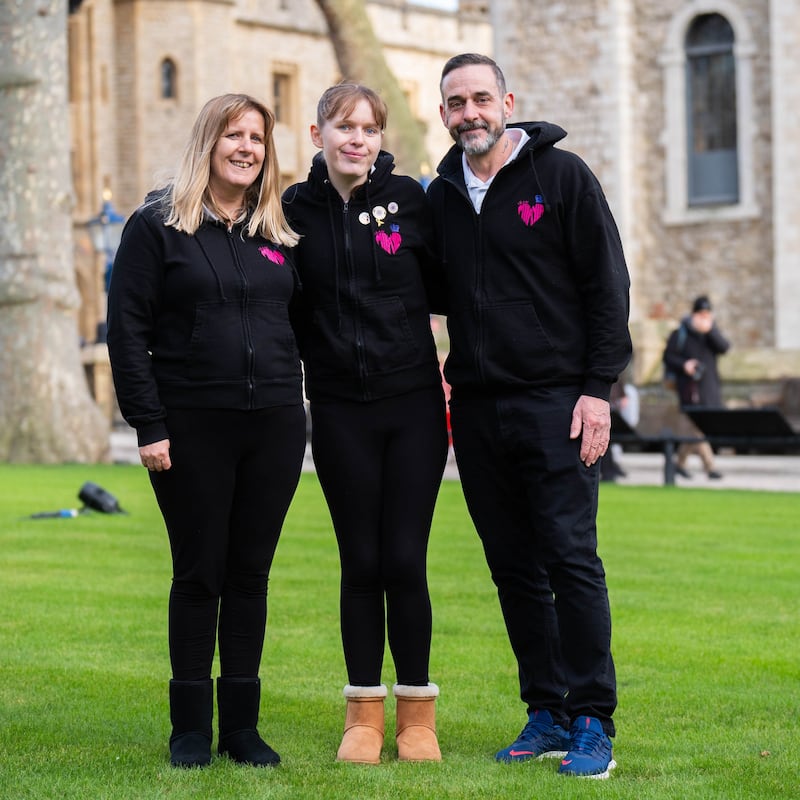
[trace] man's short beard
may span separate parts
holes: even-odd
[[[451,136],[464,153],[469,156],[476,156],[483,155],[490,151],[495,144],[501,139],[505,131],[504,125],[498,128],[490,129],[488,125],[473,124],[458,126],[455,131],[451,130]],[[461,137],[461,134],[472,130],[486,130],[486,135],[484,140],[469,141],[465,142]]]

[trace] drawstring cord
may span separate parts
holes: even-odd
[[[326,194],[326,203],[329,219],[329,224],[332,232],[334,269],[334,287],[336,300],[337,332],[341,332],[340,266],[341,264],[339,251],[336,245],[336,220],[333,199],[333,188],[329,181],[326,177],[325,182],[330,189]],[[380,283],[382,279],[378,258],[376,236],[376,224],[371,209],[371,202],[369,192],[370,178],[364,186],[364,196],[366,201],[370,232],[370,243],[374,276],[376,283]],[[344,224],[344,217],[341,222]]]
[[[215,278],[220,296],[223,301],[227,300],[221,278],[213,262],[199,237],[195,235],[196,236],[190,237],[195,240],[203,255],[209,265],[212,272]]]
[[[546,199],[541,182],[539,178],[535,163],[535,159],[534,155],[535,151],[533,147],[529,151],[529,158],[531,166],[538,189],[541,196],[545,211],[550,212],[550,206]]]
[[[380,283],[382,278],[378,262],[377,251],[377,245],[376,238],[377,232],[375,228],[373,215],[371,212],[371,202],[369,194],[369,186],[372,178],[368,178],[367,182],[364,187],[365,198],[367,205],[367,211],[369,215],[370,235],[370,240],[374,275],[376,283]]]
[[[337,333],[341,333],[341,314],[340,291],[340,279],[339,275],[340,265],[340,258],[338,249],[336,243],[335,227],[336,223],[335,218],[331,192],[326,192],[326,204],[328,212],[330,229],[332,234],[332,245],[334,261],[334,289],[336,306],[337,326]],[[332,189],[332,187],[326,179],[325,183]]]

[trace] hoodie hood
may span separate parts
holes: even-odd
[[[567,132],[558,125],[544,121],[528,122],[514,123],[507,125],[507,129],[522,129],[530,138],[517,158],[522,157],[529,152],[535,152],[550,147],[567,136]],[[437,168],[437,172],[444,177],[462,171],[462,150],[459,145],[454,144],[444,156]]]
[[[381,150],[378,154],[374,165],[367,178],[367,182],[353,189],[352,200],[364,193],[370,193],[372,185],[382,186],[394,170],[394,159],[391,153]],[[316,192],[326,191],[326,187],[332,188],[329,177],[327,164],[322,153],[318,151],[313,158],[308,177],[308,183],[312,190]]]

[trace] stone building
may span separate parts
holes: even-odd
[[[87,342],[95,341],[97,323],[104,318],[103,268],[92,250],[85,223],[100,210],[104,193],[112,195],[114,207],[123,215],[130,214],[152,187],[170,176],[199,109],[210,97],[229,91],[243,91],[264,100],[277,114],[275,138],[285,185],[305,177],[315,150],[308,135],[321,91],[341,78],[322,14],[314,0],[83,0],[69,17],[70,89],[72,164],[75,193],[76,270],[84,301],[80,329]],[[487,11],[473,5],[456,13],[418,5],[411,0],[368,0],[367,8],[375,32],[384,45],[384,54],[424,130],[427,149],[433,167],[452,142],[439,117],[438,78],[444,61],[454,53],[469,50],[491,52],[492,44]]]
[[[740,403],[776,400],[787,377],[800,383],[800,197],[800,25],[797,0],[461,0],[457,12],[422,7],[409,0],[367,0],[368,13],[387,57],[426,133],[431,168],[451,143],[439,117],[438,79],[443,62],[457,51],[495,52],[516,98],[515,120],[548,119],[569,131],[563,146],[578,152],[600,177],[620,227],[632,277],[632,326],[637,383],[657,384],[665,336],[698,294],[709,293],[733,349],[720,363],[726,389]],[[230,89],[250,92],[275,107],[279,120],[275,134],[285,183],[304,177],[314,151],[307,134],[320,90],[340,78],[323,17],[314,0],[84,0],[70,18],[70,84],[77,265],[85,305],[80,331],[90,341],[103,314],[102,271],[84,233],[86,221],[97,212],[106,189],[120,213],[129,214],[154,184],[168,175],[197,111],[207,98]]]
[[[562,145],[582,155],[601,180],[620,227],[632,277],[632,321],[638,380],[655,381],[660,375],[660,357],[666,333],[699,293],[711,295],[720,325],[732,340],[733,348],[720,364],[728,384],[800,377],[800,171],[800,17],[796,0],[576,0],[541,3],[528,0],[491,0],[495,52],[516,97],[515,120],[548,119],[569,131]]]

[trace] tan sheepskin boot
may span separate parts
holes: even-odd
[[[387,695],[387,686],[381,685],[368,687],[347,685],[344,689],[344,695],[347,701],[344,734],[337,755],[337,761],[368,764],[379,764],[384,737],[384,700]]]
[[[440,694],[437,684],[430,683],[426,686],[414,686],[395,684],[393,689],[397,702],[396,725],[396,738],[398,749],[398,758],[402,761],[441,761],[441,753],[436,735],[435,720],[435,698]]]

